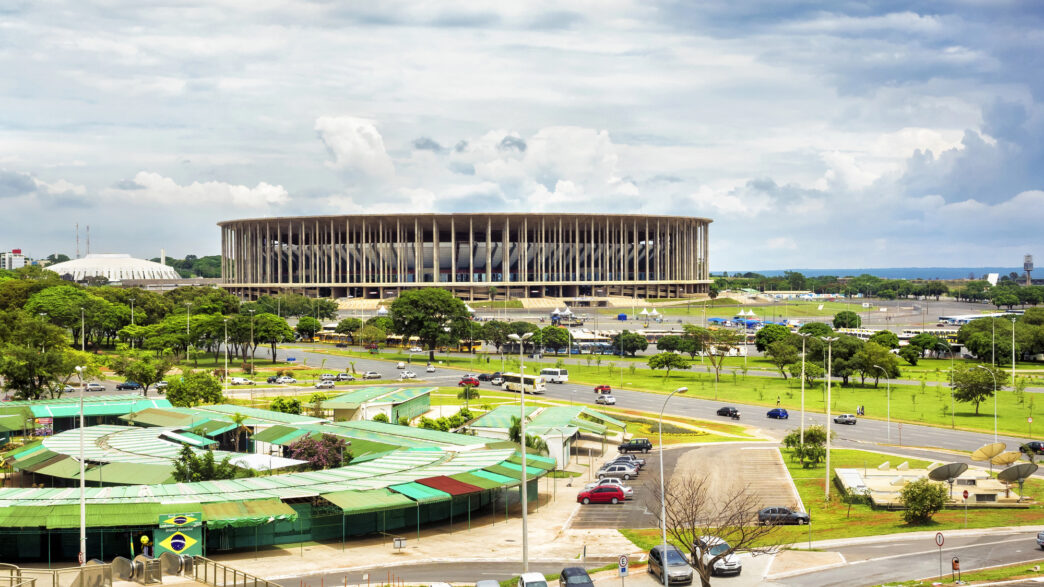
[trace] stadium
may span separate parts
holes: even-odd
[[[594,296],[653,297],[692,297],[707,294],[710,282],[708,264],[708,218],[672,216],[587,214],[500,213],[496,214],[418,214],[317,216],[229,220],[221,223],[222,288],[247,299],[292,291],[322,297],[376,299],[391,298],[410,288],[440,286],[467,300]]]

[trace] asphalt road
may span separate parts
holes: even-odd
[[[940,550],[933,538],[893,539],[884,542],[828,549],[842,553],[846,560],[844,566],[784,579],[773,583],[790,586],[840,586],[873,585],[894,581],[903,581],[940,576]],[[959,557],[962,571],[966,572],[987,567],[1014,564],[1042,559],[1044,554],[1036,545],[1033,532],[1012,532],[983,536],[945,536],[942,550],[942,573],[949,574],[953,555]]]
[[[397,565],[391,571],[386,566],[375,569],[322,573],[272,579],[287,587],[335,587],[346,584],[353,585],[367,584],[367,576],[371,584],[388,582],[390,572],[392,579],[410,585],[420,585],[435,582],[464,583],[474,583],[480,580],[489,579],[500,581],[521,574],[521,561],[507,562],[483,561],[479,562],[450,562]],[[583,566],[588,569],[597,568],[615,561],[615,557],[588,558],[585,565],[576,559],[565,559],[557,561],[530,561],[529,572],[539,572],[546,575],[559,573],[563,568],[571,566]]]

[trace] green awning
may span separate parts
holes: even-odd
[[[34,471],[39,468],[42,468],[52,463],[51,461],[65,455],[60,455],[45,448],[44,450],[38,451],[23,459],[18,460],[13,464],[13,468],[20,470],[30,471]]]
[[[168,483],[173,482],[173,465],[146,464],[123,462],[115,462],[93,468],[85,472],[85,478],[89,481],[100,482],[106,484],[133,485],[150,485]],[[78,470],[74,477],[78,479]]]
[[[198,448],[204,448],[218,444],[217,441],[189,432],[182,431],[176,432],[162,432],[160,436],[179,443],[186,444]]]
[[[3,458],[16,460],[25,458],[34,453],[45,449],[43,442],[38,440],[24,446],[14,449],[3,454]]]
[[[201,505],[203,516],[209,528],[242,527],[262,525],[277,520],[296,520],[298,516],[297,512],[292,508],[278,499],[269,499],[211,503],[205,503]]]
[[[545,471],[549,471],[555,469],[556,465],[554,460],[527,454],[527,467],[540,469]],[[517,455],[510,457],[507,461],[510,463],[516,464],[520,466],[522,461],[521,456]]]
[[[450,475],[451,479],[479,487],[485,490],[498,488],[502,486],[502,484],[487,478],[478,476],[470,473],[460,473],[462,474]]]
[[[0,515],[0,526],[12,528],[27,528],[42,527],[46,526],[49,514],[55,506],[21,506],[19,507],[9,507],[3,509],[7,510],[5,514]]]
[[[119,419],[138,424],[142,424],[161,427],[172,427],[176,428],[186,426],[190,426],[197,418],[191,415],[160,408],[149,408],[140,411],[120,416]]]
[[[353,490],[324,494],[321,497],[340,507],[345,514],[359,514],[396,509],[409,506],[413,506],[415,502],[405,495],[382,488],[373,490],[353,491]]]
[[[488,466],[483,469],[498,474],[511,478],[520,479],[521,467],[512,463],[506,462],[497,465]],[[527,481],[540,476],[545,471],[531,467],[527,467]]]
[[[172,506],[151,502],[145,503],[101,504],[88,504],[86,508],[86,520],[88,527],[149,526],[155,526],[160,515],[182,507],[181,505]],[[80,510],[79,505],[59,505],[53,506],[46,520],[46,528],[75,528],[80,526]]]
[[[21,416],[17,415],[0,415],[0,432],[13,432],[22,430],[26,419]]]
[[[510,487],[519,485],[520,481],[517,475],[514,477],[510,477],[486,470],[476,470],[468,474],[495,482],[502,486]]]
[[[402,494],[419,503],[423,504],[451,500],[451,495],[445,492],[414,482],[390,486],[390,489],[394,491]]]
[[[277,425],[258,432],[251,437],[256,442],[274,443],[275,440],[299,430],[295,427],[282,425]]]
[[[56,477],[71,479],[77,478],[80,471],[80,464],[78,460],[68,457],[45,466],[36,470],[35,473]]]
[[[193,433],[200,434],[209,437],[215,437],[226,432],[237,428],[237,424],[216,420],[210,420],[189,428]]]

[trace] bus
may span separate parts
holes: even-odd
[[[568,382],[568,372],[566,369],[550,368],[546,368],[541,370],[540,374],[547,382],[560,384]]]
[[[522,376],[516,373],[504,373],[502,388],[507,391],[524,392],[535,394],[540,394],[546,391],[545,379],[541,376],[527,375]]]

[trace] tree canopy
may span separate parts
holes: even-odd
[[[405,291],[391,304],[390,313],[396,333],[402,335],[404,340],[416,336],[424,347],[429,350],[429,360],[434,360],[434,350],[440,345],[453,345],[459,342],[471,319],[470,313],[464,303],[448,291],[438,288],[427,288]]]

